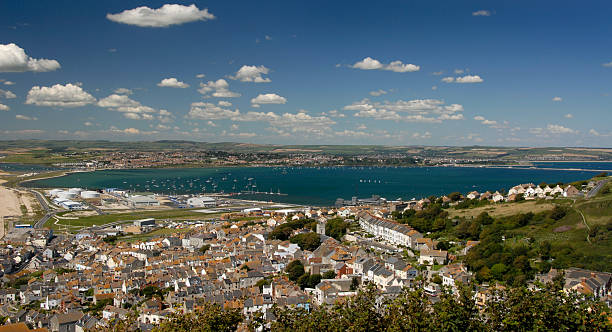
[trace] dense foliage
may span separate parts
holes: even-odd
[[[325,228],[325,235],[332,237],[337,240],[340,241],[345,234],[350,224],[346,222],[341,218],[335,218],[327,221]]]
[[[394,217],[399,223],[408,224],[417,230],[422,233],[433,231],[440,231],[451,226],[449,221],[447,220],[448,212],[443,209],[442,204],[435,203],[429,205],[421,211],[416,211],[411,209],[403,212],[394,212]]]
[[[496,292],[482,312],[476,304],[470,288],[461,286],[456,296],[445,291],[440,297],[438,302],[432,303],[422,291],[405,291],[398,297],[381,304],[377,290],[373,287],[368,287],[352,299],[330,306],[324,306],[309,312],[299,309],[275,308],[276,319],[267,330],[274,331],[536,331],[602,331],[611,329],[607,320],[608,308],[602,303],[587,299],[583,301],[576,295],[563,293],[557,286],[551,284],[540,290],[531,292],[525,288],[517,288]]]
[[[305,272],[304,267],[301,261],[297,260],[294,260],[288,264],[285,270],[287,272],[289,280],[296,282],[300,276],[301,277]]]
[[[306,233],[298,234],[290,238],[290,242],[299,245],[302,250],[307,250],[312,251],[319,247],[320,243],[321,243],[320,238],[318,234],[313,232],[309,232],[311,233]]]
[[[269,239],[276,239],[284,241],[289,239],[294,231],[303,228],[308,227],[306,226],[312,227],[312,225],[317,223],[312,219],[302,219],[300,220],[290,221],[277,226],[269,235]]]
[[[225,331],[236,331],[239,324],[243,321],[243,317],[239,310],[232,309],[224,310],[220,306],[206,303],[202,309],[192,313],[182,314],[177,314],[170,317],[170,319],[164,321],[152,331],[157,332],[202,332]]]

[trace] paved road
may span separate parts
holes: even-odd
[[[45,198],[38,191],[32,190],[27,190],[30,192],[35,195],[40,205],[46,212],[46,213],[39,221],[35,223],[33,227],[36,228],[43,228],[45,223],[54,215],[58,212],[56,212],[51,210]]]
[[[590,198],[594,197],[603,187],[608,181],[609,180],[602,180],[598,182],[596,186],[587,193],[586,197],[587,199]]]

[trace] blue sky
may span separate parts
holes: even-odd
[[[285,144],[483,145],[612,147],[612,4],[607,1],[429,1],[182,1],[22,1],[0,2],[0,139],[30,138],[140,140],[177,139]]]

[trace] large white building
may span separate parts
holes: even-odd
[[[201,196],[197,197],[193,197],[188,199],[186,204],[190,207],[215,207],[217,204],[215,199],[210,197],[204,196]]]
[[[401,245],[412,248],[416,248],[416,240],[423,237],[422,234],[407,225],[396,223],[385,219],[379,218],[367,212],[360,212],[358,215],[360,226],[367,232],[377,237],[380,237],[391,244]]]

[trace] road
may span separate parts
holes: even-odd
[[[603,187],[608,181],[609,180],[602,180],[598,182],[596,186],[587,193],[586,197],[587,199],[590,198],[594,197]]]
[[[41,219],[34,224],[33,228],[37,228],[38,229],[43,228],[45,223],[53,216],[57,213],[56,211],[52,211],[43,195],[38,192],[39,191],[31,190],[27,190],[30,192],[35,195],[40,205],[46,213]]]

